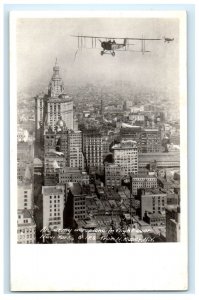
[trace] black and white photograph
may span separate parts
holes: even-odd
[[[117,244],[128,244],[131,249],[137,245],[143,249],[149,244],[153,246],[186,243],[187,220],[186,169],[186,64],[185,52],[186,44],[186,32],[182,24],[187,23],[185,14],[171,13],[141,14],[114,16],[108,13],[98,16],[94,14],[84,15],[52,16],[16,17],[12,42],[15,48],[11,48],[11,64],[13,58],[15,66],[16,123],[15,127],[16,169],[12,179],[16,181],[17,192],[14,196],[15,224],[12,228],[16,244],[25,244],[32,248],[34,243],[49,250],[56,245],[56,252],[61,246],[66,249],[75,243],[76,251],[83,244],[87,247],[93,246],[102,248],[111,243],[112,251],[117,248]],[[183,283],[182,289],[186,289],[187,284]]]

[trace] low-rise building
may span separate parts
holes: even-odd
[[[153,227],[154,225],[154,227],[157,226],[161,226],[165,225],[165,214],[157,213],[146,213],[144,216],[144,220]]]
[[[138,157],[139,167],[140,169],[144,168],[145,169],[146,167],[150,169],[156,168],[160,169],[161,168],[179,168],[180,166],[180,152],[179,152],[175,152],[150,153],[139,153]]]
[[[17,242],[20,244],[31,244],[36,242],[36,226],[35,222],[33,218],[32,211],[27,209],[19,209],[18,211],[17,230]]]
[[[89,176],[87,173],[87,172],[77,169],[79,168],[74,168],[67,167],[60,169],[58,172],[58,180],[59,184],[64,184],[70,182],[77,182],[87,184],[89,184]]]
[[[146,213],[155,214],[165,214],[165,207],[167,203],[167,195],[166,193],[156,189],[151,189],[145,190],[143,189],[141,196],[141,208],[140,206],[141,212],[141,219],[143,219]]]
[[[144,188],[144,189],[149,188],[157,188],[157,177],[153,175],[136,175],[132,174],[130,177],[131,179],[131,183],[132,193],[133,195],[137,195],[138,194],[138,190]]]

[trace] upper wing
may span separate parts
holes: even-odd
[[[80,35],[72,35],[70,36],[81,38],[81,37],[84,38],[92,38],[90,39],[94,38],[93,39],[97,38],[110,39],[124,39],[122,38],[109,37],[99,36],[94,36]]]
[[[149,41],[161,40],[161,38],[125,38],[128,40],[137,40],[146,41],[151,40]]]
[[[118,39],[122,40],[120,39],[133,40],[153,40],[151,41],[156,40],[161,40],[161,38],[140,38],[134,37],[136,38],[132,37],[134,38],[122,37],[112,37],[108,36],[110,37],[104,36],[96,36],[80,35],[72,35],[70,36],[81,38],[81,37],[84,38],[96,38],[111,39]]]

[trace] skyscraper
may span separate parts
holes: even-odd
[[[48,86],[48,91],[47,95],[40,95],[35,98],[35,108],[36,114],[35,112],[36,136],[36,141],[40,142],[43,141],[43,136],[44,130],[50,128],[55,131],[58,121],[63,121],[68,129],[73,129],[73,101],[68,95],[64,93],[64,85],[59,73],[60,69],[58,65],[56,59],[55,65],[53,68],[53,74]]]
[[[102,170],[104,166],[103,163],[103,138],[99,131],[95,130],[90,129],[92,130],[88,130],[83,133],[83,149],[85,157],[87,168],[91,171],[97,170],[100,171]]]
[[[81,131],[77,131],[69,130],[68,133],[68,138],[69,136],[68,143],[68,157],[69,167],[84,169],[84,159],[82,151],[82,133]]]
[[[71,98],[63,92],[64,92],[64,85],[59,73],[59,67],[56,59],[55,65],[53,68],[53,74],[48,87],[48,98],[46,104],[45,121],[45,125],[50,126],[51,126],[52,130],[55,130],[56,125],[59,120],[63,120],[63,122],[65,122],[67,128],[69,129],[73,129],[73,102]]]

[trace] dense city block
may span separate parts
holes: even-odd
[[[179,113],[175,105],[171,105],[171,100],[167,95],[148,90],[141,90],[134,88],[126,82],[112,82],[102,85],[98,84],[72,85],[65,88],[61,76],[61,69],[56,60],[48,87],[37,95],[18,94],[17,163],[18,197],[18,219],[17,223],[18,243],[26,244],[39,243],[117,243],[176,242],[180,241],[180,136]]]

